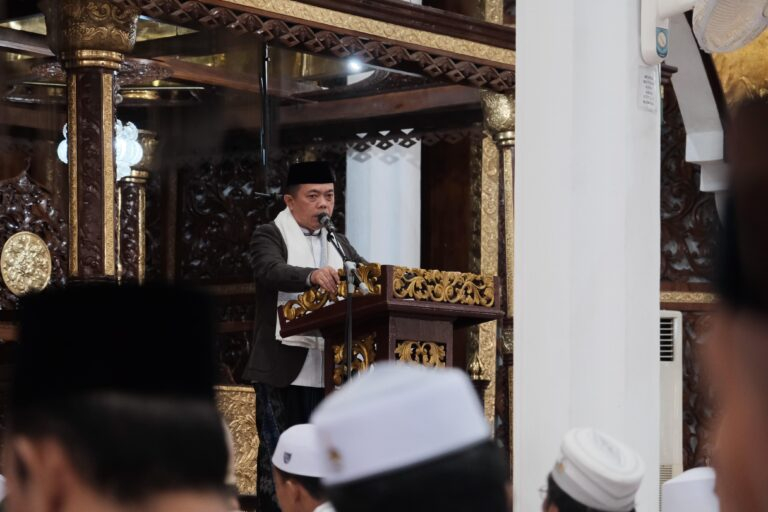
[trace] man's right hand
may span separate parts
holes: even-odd
[[[319,286],[332,294],[336,294],[338,290],[338,286],[340,279],[337,270],[330,266],[315,269],[310,275],[310,282],[314,285]]]

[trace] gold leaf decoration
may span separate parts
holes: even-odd
[[[353,375],[367,370],[375,361],[375,344],[376,332],[353,343],[352,357],[352,365]],[[335,386],[341,386],[346,379],[347,372],[345,344],[333,345],[334,362],[333,381]]]
[[[408,340],[397,342],[395,350],[396,360],[409,363],[431,367],[440,367],[442,368],[446,366],[446,345],[441,343],[426,341],[419,341]]]
[[[395,267],[393,275],[393,293],[395,298],[469,305],[481,305],[489,308],[494,306],[494,281],[492,276],[479,274],[420,269],[401,267]]]
[[[294,299],[287,302],[282,306],[285,319],[289,322],[302,317],[309,313],[319,310],[328,304],[340,301],[346,296],[346,280],[340,280],[335,294],[331,294],[319,286],[314,286]],[[361,264],[357,269],[362,282],[368,289],[371,295],[381,295],[381,286],[380,282],[381,272],[381,264]],[[362,292],[357,290],[353,296],[362,296]],[[337,270],[341,279],[344,275],[343,270]]]
[[[234,451],[234,471],[239,493],[245,495],[256,495],[257,491],[256,482],[257,456],[259,441],[257,432],[255,412],[256,396],[253,388],[244,386],[216,386],[216,400],[218,410],[231,432]]]
[[[42,290],[50,281],[52,266],[51,255],[44,240],[34,233],[24,231],[12,235],[3,246],[0,256],[0,271],[6,287],[14,294],[18,296],[24,295],[30,292]]]

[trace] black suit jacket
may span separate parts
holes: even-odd
[[[248,362],[243,374],[243,380],[264,383],[278,387],[288,386],[298,375],[304,363],[307,353],[306,348],[283,345],[280,341],[275,339],[277,300],[278,291],[289,292],[300,292],[307,289],[307,278],[314,268],[296,267],[287,264],[288,254],[287,247],[276,225],[272,222],[255,228],[250,245],[250,262],[254,272],[256,287],[255,318],[252,346]],[[344,235],[338,234],[337,238],[346,254],[354,261],[364,261],[355,250]]]

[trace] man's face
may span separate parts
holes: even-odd
[[[276,496],[281,509],[284,512],[297,512],[295,507],[296,501],[294,494],[294,490],[289,482],[283,478],[281,474],[273,469],[273,479],[275,486]]]
[[[327,213],[330,217],[333,213],[335,199],[333,182],[325,184],[305,184],[299,185],[293,193],[284,195],[284,200],[295,219],[300,226],[314,231],[321,227],[317,217],[323,213]]]
[[[765,484],[768,479],[768,466],[764,463],[768,457],[768,436],[764,435],[768,427],[768,389],[765,378],[768,368],[768,329],[764,323],[741,315],[720,315],[715,322],[708,340],[708,370],[717,395],[719,423],[713,457],[713,465],[716,471],[716,488],[722,512],[743,512],[768,510],[768,488]]]

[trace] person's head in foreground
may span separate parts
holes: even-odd
[[[502,512],[507,510],[505,468],[499,451],[490,439],[490,431],[474,389],[465,373],[455,369],[439,370],[383,362],[347,384],[323,401],[310,419],[317,426],[328,468],[323,483],[334,508],[339,512],[419,511],[464,512],[471,510]]]
[[[20,334],[10,398],[8,438],[3,457],[8,486],[7,512],[18,512],[223,511],[228,453],[222,427],[214,402],[213,324],[210,303],[203,295],[160,286],[140,287],[105,285],[80,285],[61,290],[51,290],[23,299],[20,309]]]
[[[589,428],[576,428],[566,433],[561,446],[561,455],[549,476],[546,494],[543,505],[544,512],[629,512],[635,509],[635,496],[645,471],[644,464],[636,452],[622,443],[599,431]]]
[[[702,512],[719,512],[719,502],[715,490],[715,474],[713,469],[709,467],[700,467],[691,469],[664,483],[662,487],[662,505],[661,512],[687,512],[691,511]]]
[[[290,428],[281,434],[272,458],[273,473],[278,501],[283,512],[312,512],[316,510],[329,510],[320,479],[325,476],[326,463],[316,427],[310,424],[300,424]]]
[[[712,461],[717,475],[715,487],[720,500],[721,510],[728,512],[768,511],[768,435],[768,299],[768,177],[768,103],[762,100],[748,103],[739,108],[728,132],[728,153],[730,165],[730,195],[721,232],[716,286],[721,302],[707,338],[708,374],[716,399],[717,432]]]

